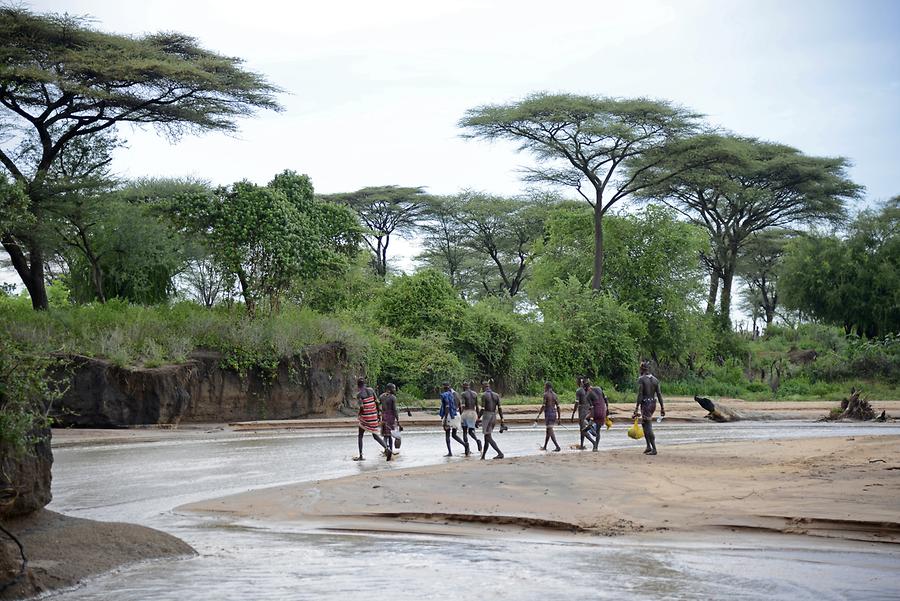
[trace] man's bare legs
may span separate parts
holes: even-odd
[[[463,427],[463,440],[466,447],[468,448],[469,444],[468,439],[471,437],[475,442],[477,446],[478,452],[482,452],[482,445],[481,441],[477,437],[474,428],[469,428]]]
[[[459,437],[458,433],[458,429],[454,428],[445,428],[445,439],[448,452],[446,456],[448,457],[452,456],[451,443],[450,441],[451,437],[455,440],[465,448],[465,454],[469,456],[470,452],[468,442]]]
[[[366,431],[361,426],[358,430],[358,442],[359,456],[354,460],[360,461],[364,460],[363,451],[363,439]],[[373,438],[387,451],[387,460],[390,461],[392,454],[392,450],[378,434],[372,433]]]
[[[596,440],[595,436],[592,434],[591,429],[592,424],[590,420],[586,419],[580,421],[580,443],[579,448],[584,449],[585,447],[584,442],[586,438],[589,441],[593,444],[595,444]]]
[[[547,426],[546,429],[545,441],[543,447],[540,448],[546,451],[548,443],[551,439],[555,446],[555,451],[560,451],[561,449],[559,445],[555,436],[554,427],[552,426]]]
[[[496,443],[493,439],[493,435],[485,433],[484,436],[484,443],[481,458],[483,460],[489,447],[494,449],[497,454],[494,458],[499,459],[505,458],[503,454]]]
[[[655,433],[653,432],[652,419],[642,419],[642,425],[646,442],[646,449],[644,453],[650,455],[656,455],[657,451],[655,443]]]

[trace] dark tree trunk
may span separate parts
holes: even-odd
[[[735,270],[733,265],[726,265],[723,270],[722,277],[722,287],[720,299],[720,308],[721,318],[724,324],[730,325],[730,310],[732,295],[732,287]]]
[[[718,295],[719,279],[719,275],[715,271],[711,271],[710,276],[710,282],[706,310],[706,314],[712,314],[715,310],[716,300]]]
[[[20,245],[7,235],[3,239],[2,244],[9,256],[12,264],[27,290],[32,301],[32,305],[35,310],[46,310],[49,306],[44,277],[44,269],[43,252],[35,241],[31,240],[25,241],[28,246],[28,255],[23,251]]]
[[[237,274],[248,315],[252,318],[255,316],[256,308],[256,303],[252,293],[249,288],[244,272],[240,270]]]
[[[602,196],[598,191],[598,197],[597,202],[594,208],[594,261],[593,268],[592,289],[596,291],[601,289],[602,283],[604,264],[603,233],[602,224],[603,213],[602,206]]]
[[[102,268],[99,263],[99,261],[94,255],[88,255],[91,266],[91,274],[94,287],[98,300],[102,303],[106,303],[106,299],[103,286],[103,277]]]

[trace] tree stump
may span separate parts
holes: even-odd
[[[858,421],[867,421],[876,419],[876,414],[868,401],[861,397],[861,391],[851,387],[849,398],[842,399],[840,407],[842,412],[833,419],[848,419]]]

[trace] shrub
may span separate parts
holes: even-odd
[[[402,275],[394,280],[384,291],[376,303],[374,316],[378,322],[393,329],[397,333],[403,336],[414,337],[426,332],[435,331],[448,335],[456,329],[460,320],[464,305],[457,293],[445,276],[433,270],[424,270],[412,275]]]
[[[637,340],[643,336],[645,327],[638,317],[607,294],[594,292],[572,279],[567,282],[561,282],[540,306],[544,320],[535,327],[530,337],[533,367],[541,378],[570,380],[580,374],[595,380],[605,378],[620,386],[630,386],[636,374],[638,357]]]

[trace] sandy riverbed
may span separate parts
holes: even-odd
[[[182,510],[229,514],[234,517],[274,521],[307,521],[336,529],[467,534],[488,529],[542,531],[575,536],[716,529],[756,529],[869,541],[900,542],[900,436],[851,437],[666,446],[662,440],[658,457],[646,457],[637,449],[543,455],[481,462],[475,459],[444,465],[369,473],[344,478],[269,488],[183,506]]]

